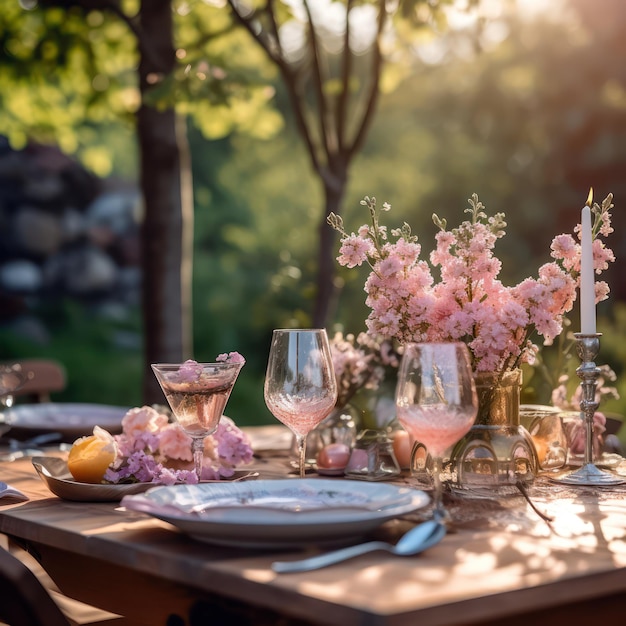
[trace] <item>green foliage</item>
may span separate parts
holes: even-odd
[[[43,11],[26,11],[13,2],[3,1],[0,5],[0,29],[3,54],[0,63],[0,80],[2,104],[0,108],[0,126],[15,146],[23,144],[27,137],[46,142],[54,141],[69,153],[79,152],[79,147],[89,143],[89,134],[83,138],[82,124],[88,119],[87,131],[94,123],[124,123],[133,113],[138,101],[132,94],[132,72],[136,61],[132,40],[124,36],[125,26],[115,19],[94,19],[95,12],[86,22],[82,12],[76,9],[64,10],[56,8]]]
[[[28,140],[57,144],[65,152],[78,157],[95,172],[102,176],[117,172],[129,172],[127,139],[122,147],[116,137],[128,137],[134,130],[135,115],[140,103],[137,73],[139,40],[129,26],[137,9],[135,1],[121,3],[124,19],[111,12],[92,9],[49,7],[44,4],[28,11],[12,0],[0,0],[0,127],[15,148],[23,147]],[[282,118],[270,104],[274,93],[269,83],[274,71],[243,33],[232,29],[225,9],[198,0],[171,3],[175,18],[178,64],[171,75],[159,77],[146,100],[157,108],[174,106],[182,114],[191,116],[208,138],[220,138],[236,130],[261,138],[270,138],[282,128]],[[151,42],[145,41],[141,43],[150,51]]]
[[[625,406],[626,402],[626,343],[624,339],[626,324],[626,302],[616,302],[611,307],[611,315],[600,319],[599,329],[602,333],[600,340],[600,354],[598,360],[598,365],[609,364],[617,376],[617,380],[612,384],[617,388],[620,398],[607,400],[601,409],[610,412],[616,412],[626,416]],[[626,433],[622,433],[625,442],[626,440]]]
[[[54,395],[53,401],[61,401],[113,404],[123,406],[136,406],[141,404],[141,382],[142,360],[140,350],[120,347],[115,338],[121,333],[130,333],[139,336],[140,330],[137,316],[122,323],[101,318],[91,310],[71,300],[46,304],[33,312],[46,321],[51,334],[51,341],[44,345],[26,340],[11,329],[0,328],[0,361],[24,358],[52,358],[62,362],[67,371],[68,384],[66,390]]]
[[[194,341],[196,358],[212,358],[220,352],[237,348],[246,356],[247,362],[229,402],[228,414],[242,414],[242,421],[268,422],[272,419],[263,402],[263,379],[272,328],[306,324],[306,311],[310,309],[313,274],[317,209],[316,194],[307,171],[308,165],[304,154],[293,135],[282,135],[271,141],[253,141],[243,136],[232,137],[230,141],[207,142],[192,128],[190,137],[195,166],[194,173],[196,220],[196,249],[194,269]],[[238,388],[242,382],[248,387],[245,393]]]

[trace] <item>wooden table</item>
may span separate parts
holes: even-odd
[[[604,617],[626,612],[626,489],[563,488],[538,478],[531,494],[538,507],[556,518],[550,526],[536,515],[520,496],[502,500],[453,498],[449,502],[458,521],[456,529],[437,546],[417,557],[402,558],[376,552],[316,572],[277,575],[269,568],[273,560],[290,558],[317,551],[312,547],[284,552],[219,547],[191,540],[166,523],[121,509],[117,503],[85,503],[64,501],[51,494],[37,476],[29,460],[0,464],[0,479],[24,491],[32,500],[8,505],[0,501],[0,531],[27,546],[66,594],[149,626],[189,623],[273,624],[412,625],[475,623],[492,624],[555,624],[572,617],[580,624],[587,614],[597,624]],[[254,464],[264,479],[284,476],[287,471],[284,455],[265,453]],[[389,522],[374,534],[394,540],[428,511],[422,511],[411,518]]]

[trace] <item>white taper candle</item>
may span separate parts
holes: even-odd
[[[596,334],[596,317],[595,296],[594,273],[591,216],[590,206],[586,205],[582,208],[581,217],[581,259],[580,282],[580,300],[581,334]]]

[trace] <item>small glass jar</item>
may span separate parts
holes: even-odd
[[[392,441],[386,432],[373,429],[367,429],[360,432],[358,436],[345,471],[345,477],[371,481],[377,481],[395,478],[402,473],[394,454]]]
[[[346,406],[334,408],[333,412],[306,436],[306,464],[313,467],[316,463],[316,455],[326,446],[336,443],[345,444],[350,450],[354,446],[357,434],[357,424],[359,420],[359,414],[357,409],[348,403]],[[292,454],[297,451],[296,437],[292,437]]]
[[[562,468],[567,463],[568,447],[568,442],[562,418],[561,411],[557,408],[545,405],[520,405],[520,422],[529,432],[536,449],[539,466],[544,470],[554,470]]]

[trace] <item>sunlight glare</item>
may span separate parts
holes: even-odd
[[[372,5],[355,6],[350,12],[349,18],[351,39],[351,47],[356,54],[362,54],[372,45],[376,36],[377,28],[377,13],[376,8]]]
[[[312,19],[320,39],[321,44],[333,55],[342,51],[346,17],[344,3],[328,0],[313,0],[309,2]],[[280,40],[287,56],[292,61],[298,61],[303,57],[306,38],[307,17],[301,0],[286,0],[294,16],[280,28]],[[370,48],[376,36],[377,24],[377,10],[374,5],[366,5],[352,7],[349,17],[351,40],[351,46],[355,54],[362,54]]]
[[[298,62],[304,57],[305,51],[304,47],[305,35],[305,27],[304,23],[298,20],[292,19],[280,27],[279,34],[280,41],[286,57],[291,62]]]
[[[539,16],[548,14],[554,16],[555,16],[564,9],[564,5],[563,0],[550,0],[550,2],[546,2],[546,0],[516,0],[517,12],[524,17],[533,19]]]

